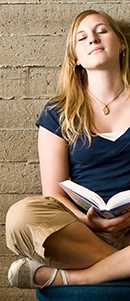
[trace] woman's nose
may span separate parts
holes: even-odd
[[[99,37],[96,36],[98,35],[92,34],[88,37],[88,43],[91,44],[95,43],[99,43],[100,41]]]

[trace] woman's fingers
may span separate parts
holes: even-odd
[[[104,221],[105,219],[100,217],[97,213],[95,208],[93,207],[89,208],[89,209],[87,213],[87,225],[93,229],[98,230],[103,230],[104,228]]]
[[[93,207],[92,207],[88,210],[87,215],[87,217],[86,222],[88,226],[96,230],[108,231],[110,232],[115,231],[113,232],[118,231],[127,227],[130,225],[130,214],[129,212],[122,215],[121,216],[110,219],[103,218],[99,216],[96,212],[96,209]]]

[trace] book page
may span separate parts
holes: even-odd
[[[110,212],[114,217],[115,215],[115,217],[126,213],[130,211],[130,203],[126,203],[128,204],[124,204],[118,207],[113,208],[109,211],[107,212]]]
[[[120,192],[113,196],[109,199],[107,205],[106,204],[106,209],[109,210],[113,208],[115,208],[121,206],[125,204],[130,203],[130,190],[128,190]]]
[[[69,189],[67,189],[67,193],[76,204],[80,207],[81,207],[87,211],[91,206],[96,207],[94,208],[99,209],[99,207],[94,204],[92,200],[88,199],[90,200],[86,200],[86,198],[85,198],[82,196],[81,196]]]
[[[90,205],[94,205],[98,208],[101,209],[105,209],[106,207],[106,205],[102,198],[96,193],[87,188],[80,185],[69,180],[67,180],[62,182],[61,181],[60,185],[67,194],[72,198],[73,195],[73,197],[74,202],[77,199],[78,199],[78,203],[80,201],[80,197],[82,199],[82,203],[85,203],[89,201],[92,204]],[[77,198],[76,197],[77,194]]]

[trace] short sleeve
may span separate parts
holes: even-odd
[[[41,113],[40,113],[36,122],[36,126],[40,126],[45,128],[57,135],[61,137],[62,137],[59,121],[59,116],[55,106],[49,102],[45,105],[45,106]]]

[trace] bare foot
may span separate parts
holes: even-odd
[[[42,266],[44,267],[40,267],[36,272],[34,276],[34,283],[40,285],[41,287],[44,286],[44,285],[51,277],[55,269],[51,267]],[[57,269],[57,272],[54,280],[51,285],[53,286],[64,285],[63,280],[59,271]]]
[[[89,278],[89,269],[87,270],[88,269],[83,270],[85,269],[81,270],[64,270],[65,275],[66,277],[67,283],[71,285],[72,284],[86,284],[91,283],[90,279]],[[54,271],[55,270],[51,267],[50,267],[42,266],[44,267],[40,267],[36,272],[34,276],[34,282],[39,285],[42,286],[49,280]],[[57,270],[56,276],[54,280],[51,285],[54,286],[64,285],[63,280],[60,271]]]

